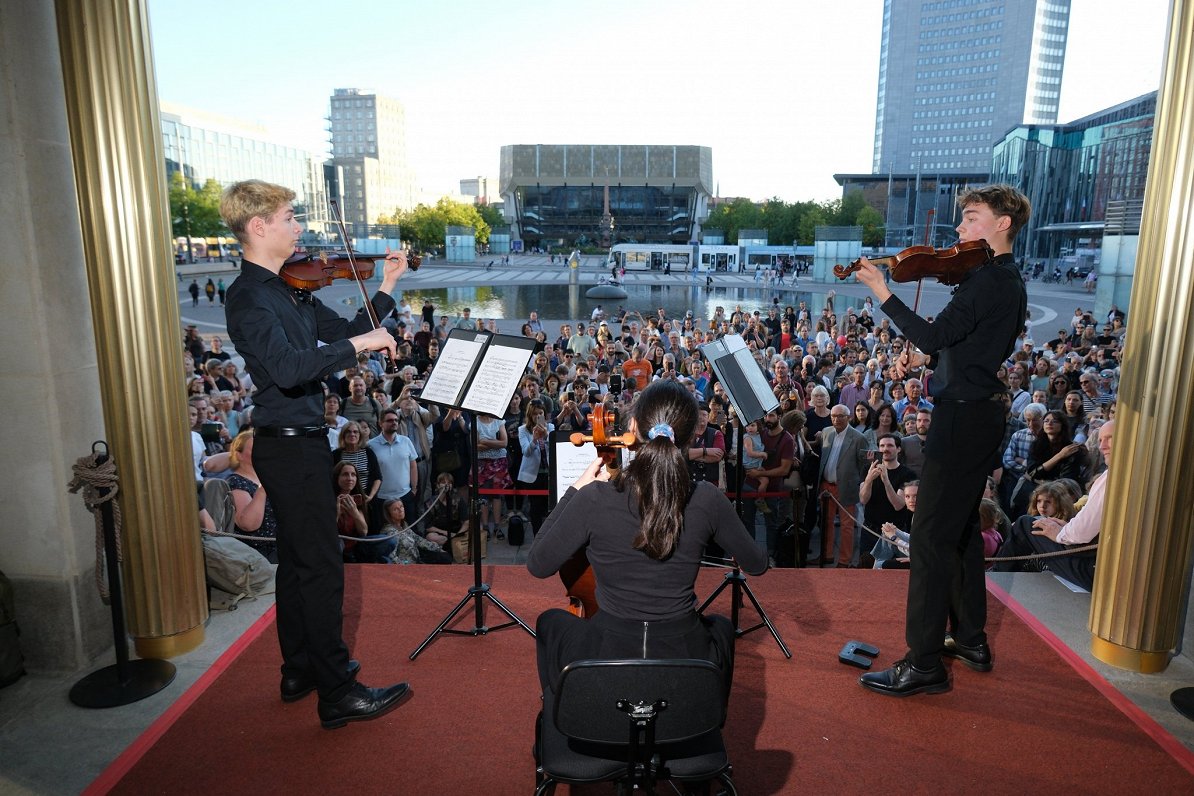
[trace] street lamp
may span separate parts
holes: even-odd
[[[194,264],[194,260],[191,242],[191,229],[189,219],[189,207],[187,203],[184,203],[181,210],[184,227],[184,233],[186,237],[187,259],[188,263]]]

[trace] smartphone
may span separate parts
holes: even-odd
[[[623,375],[614,373],[610,375],[609,387],[610,391],[616,393],[621,393],[623,389]]]
[[[871,449],[866,451],[866,457],[868,461],[873,461],[878,457],[879,451],[877,450]]]
[[[200,429],[200,437],[206,442],[214,442],[219,440],[221,424],[217,422],[206,422],[201,424]]]

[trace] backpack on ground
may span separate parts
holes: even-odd
[[[207,582],[212,588],[209,603],[211,608],[221,610],[234,610],[241,599],[274,592],[276,567],[260,552],[239,540],[228,536],[213,536],[204,534],[202,538]],[[229,486],[225,480],[213,478],[203,482],[203,495],[205,508],[212,517],[218,532],[230,533],[235,531],[235,509]]]
[[[508,518],[508,524],[506,533],[508,542],[511,546],[520,546],[524,543],[525,535],[525,525],[522,517],[517,514],[511,514]]]
[[[213,588],[209,604],[215,609],[234,610],[239,602],[244,599],[274,592],[276,567],[258,551],[238,539],[204,534],[202,541],[206,566],[207,583]]]

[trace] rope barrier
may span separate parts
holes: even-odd
[[[1098,549],[1098,542],[1086,545],[1068,546],[1063,550],[1017,556],[993,557],[984,558],[984,562],[998,562],[1035,560],[1072,555],[1079,553],[1092,551]],[[893,543],[892,540],[868,527],[865,523],[855,521],[857,525],[865,531],[878,539]],[[817,496],[822,500],[828,498],[838,505],[843,511],[852,511],[845,506],[829,491],[825,490]]]
[[[117,560],[122,562],[122,516],[119,503],[116,499],[119,491],[119,484],[114,458],[94,452],[88,456],[78,458],[72,469],[75,477],[68,483],[68,490],[72,495],[82,489],[85,506],[94,516],[96,536],[96,556],[95,575],[97,588],[103,602],[108,605],[110,596],[105,576],[104,533],[101,507],[103,503],[110,502],[113,516],[114,534]],[[101,494],[99,489],[107,489],[106,494]]]
[[[260,542],[268,540],[273,537],[266,537],[250,534],[240,534],[200,528],[201,533],[211,536],[232,538],[247,542]],[[399,532],[394,532],[387,534],[375,534],[364,536],[353,536],[337,534],[338,538],[345,541],[364,542],[376,542],[396,538]],[[422,515],[406,523],[405,527],[411,527],[422,521],[435,508],[435,501],[433,501]]]

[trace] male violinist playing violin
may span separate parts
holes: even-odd
[[[941,659],[949,656],[982,673],[992,670],[993,656],[985,634],[986,598],[978,508],[988,475],[998,466],[999,447],[1004,433],[1004,406],[1000,400],[1007,388],[995,374],[1013,350],[1026,318],[1026,290],[1011,254],[1014,237],[1029,219],[1030,205],[1026,197],[1008,185],[995,185],[969,191],[959,199],[963,217],[957,229],[961,242],[985,240],[995,256],[967,273],[947,305],[929,322],[918,316],[887,288],[882,271],[864,257],[857,278],[873,292],[884,313],[921,352],[905,351],[893,364],[898,375],[925,365],[932,367],[933,421],[925,444],[919,503],[911,531],[911,564],[906,617],[907,655],[887,670],[862,675],[860,683],[869,690],[896,696],[949,691],[951,678]]]
[[[223,194],[219,212],[244,249],[242,271],[227,291],[226,317],[229,334],[255,383],[253,422],[255,429],[253,462],[277,518],[278,567],[276,592],[277,626],[282,657],[281,700],[294,702],[316,690],[321,726],[332,730],[348,722],[376,718],[404,701],[412,692],[407,682],[371,689],[356,681],[359,663],[351,659],[342,637],[344,570],[336,523],[336,504],[330,475],[333,463],[323,416],[322,375],[355,365],[358,352],[387,350],[394,357],[396,342],[385,327],[373,328],[367,312],[348,322],[307,292],[290,288],[280,274],[285,260],[293,253],[301,231],[292,206],[293,190],[254,179],[233,184]],[[383,281],[371,302],[380,318],[394,309],[393,288],[408,266],[404,253],[387,251]]]

